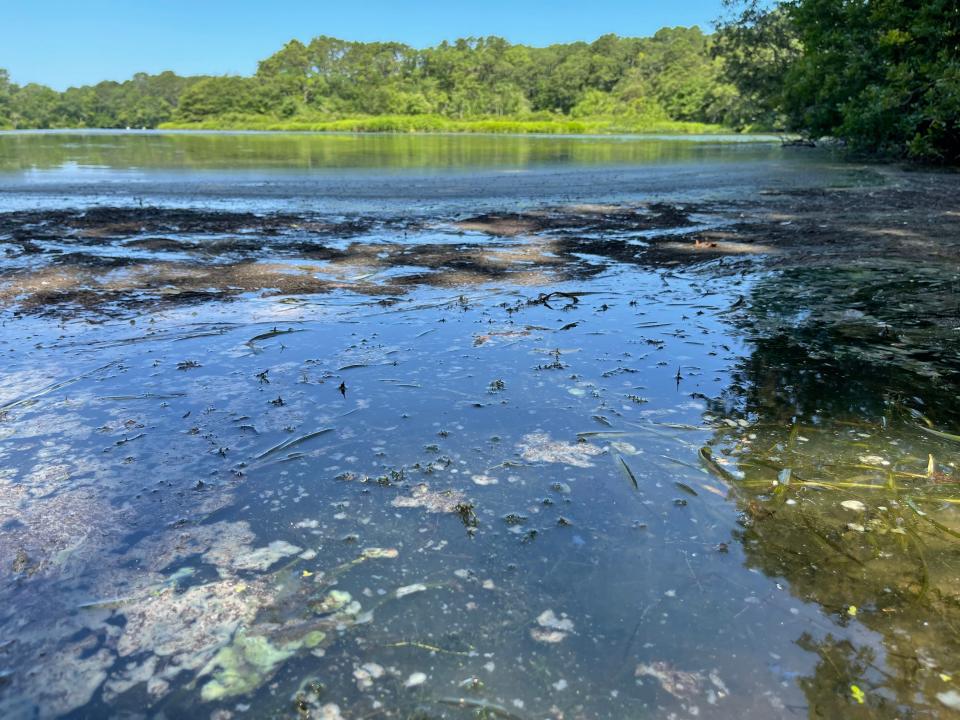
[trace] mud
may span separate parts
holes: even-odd
[[[145,207],[99,207],[73,211],[25,211],[0,214],[0,305],[13,311],[50,314],[78,308],[113,311],[134,305],[173,305],[225,299],[246,294],[310,295],[349,290],[373,296],[401,295],[417,287],[459,287],[504,280],[523,285],[543,286],[595,275],[615,262],[655,268],[682,267],[714,262],[723,274],[756,266],[785,267],[853,261],[862,259],[926,257],[954,263],[960,256],[960,178],[955,175],[913,174],[888,170],[886,186],[761,191],[746,199],[690,203],[667,202],[557,205],[471,215],[469,211],[431,216],[265,214]]]

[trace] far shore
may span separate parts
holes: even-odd
[[[196,122],[171,122],[159,124],[158,129],[241,130],[329,132],[452,133],[521,134],[578,135],[660,134],[683,135],[717,134],[735,134],[734,130],[720,125],[639,117],[543,118],[480,118],[454,119],[432,115],[364,116],[341,118],[283,118],[241,115],[218,118]]]
[[[640,130],[613,128],[607,130],[571,127],[558,123],[545,128],[542,123],[522,123],[518,125],[492,127],[480,122],[467,121],[446,127],[433,129],[377,127],[356,122],[339,120],[326,123],[265,123],[261,125],[250,124],[188,123],[164,123],[155,128],[137,127],[116,128],[100,127],[0,128],[0,135],[115,134],[194,134],[199,135],[240,134],[361,135],[454,136],[544,137],[551,138],[622,138],[659,140],[663,139],[718,142],[753,142],[770,143],[789,142],[798,138],[795,134],[770,131],[757,131],[741,132],[716,126],[696,127],[694,123],[687,123],[685,127],[662,127]]]

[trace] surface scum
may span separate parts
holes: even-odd
[[[220,211],[150,206],[18,211],[0,214],[3,384],[0,395],[0,712],[6,718],[153,716],[353,718],[948,717],[960,708],[960,542],[958,237],[960,186],[955,177],[884,172],[849,187],[778,188],[738,198],[585,199],[502,208],[449,204],[443,212],[395,215]]]

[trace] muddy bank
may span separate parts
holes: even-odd
[[[589,276],[620,262],[649,268],[682,267],[711,263],[716,272],[850,262],[887,258],[955,262],[960,256],[960,181],[957,176],[889,172],[883,186],[804,190],[760,190],[749,197],[725,201],[569,204],[470,215],[468,205],[461,212],[422,217],[370,215],[258,214],[144,207],[102,207],[73,211],[27,211],[0,214],[0,302],[9,310],[50,313],[75,308],[118,309],[132,304],[197,302],[254,293],[298,295],[348,290],[374,296],[396,296],[418,286],[463,287],[502,280],[524,285],[543,286]]]

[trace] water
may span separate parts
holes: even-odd
[[[830,272],[767,265],[753,258],[700,259],[675,243],[696,232],[724,232],[738,221],[737,196],[746,191],[883,185],[875,170],[837,164],[831,156],[788,156],[777,146],[665,140],[216,135],[2,135],[4,260],[0,458],[0,707],[5,717],[213,716],[358,718],[949,717],[956,670],[956,473],[957,431],[956,268],[932,263],[840,265]]]
[[[362,168],[378,171],[420,169],[432,174],[439,170],[568,165],[628,165],[766,158],[778,142],[776,137],[757,135],[650,136],[639,140],[632,136],[513,136],[461,134],[395,134],[218,132],[90,131],[2,132],[2,170],[90,171],[99,168],[138,170],[166,169],[186,173],[210,170],[245,170],[328,171]]]
[[[626,137],[551,137],[459,135],[390,135],[235,133],[81,132],[0,132],[0,194],[7,209],[76,207],[94,204],[193,207],[271,211],[414,214],[459,211],[465,207],[516,208],[538,203],[582,200],[691,195],[710,187],[714,197],[738,197],[761,181],[778,187],[835,181],[857,182],[849,169],[837,168],[829,158],[785,160],[779,141],[748,136],[641,139]]]

